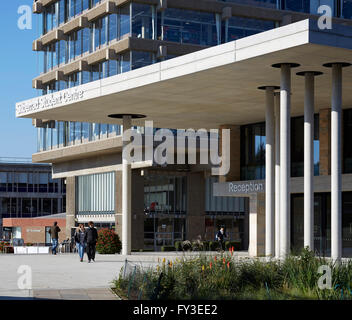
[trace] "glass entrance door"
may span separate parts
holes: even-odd
[[[330,193],[321,193],[319,194],[315,194],[314,199],[314,249],[317,255],[330,256],[331,240],[331,224]],[[304,244],[304,198],[302,193],[297,195],[292,195],[291,200],[291,247],[293,252],[296,253],[303,248]]]

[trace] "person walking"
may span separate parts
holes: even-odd
[[[84,253],[86,245],[85,240],[85,238],[86,232],[83,224],[79,224],[79,227],[76,229],[74,237],[81,262],[83,262]]]
[[[86,230],[85,237],[85,242],[87,243],[87,247],[88,263],[90,263],[92,259],[94,262],[95,260],[96,243],[98,238],[98,234],[93,222],[91,220],[88,224],[88,229]]]
[[[55,221],[52,227],[48,231],[51,236],[52,242],[52,254],[55,255],[57,254],[56,250],[58,246],[58,243],[59,233],[61,230],[57,224],[57,222]]]
[[[216,240],[218,241],[219,245],[220,248],[224,251],[225,249],[225,245],[224,238],[227,237],[227,236],[224,230],[224,226],[223,228],[222,226],[216,235]]]

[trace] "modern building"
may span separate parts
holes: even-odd
[[[0,212],[0,227],[1,239],[22,238],[24,230],[19,226],[2,224],[4,219],[21,219],[25,220],[65,212],[66,202],[65,194],[66,188],[64,179],[53,179],[51,172],[52,168],[50,164],[39,164],[31,163],[31,159],[21,158],[0,158],[0,199],[1,203]]]
[[[33,162],[49,162],[53,164],[53,178],[66,178],[67,194],[67,229],[77,222],[92,219],[103,224],[114,224],[122,236],[124,253],[147,246],[210,234],[211,239],[218,219],[240,237],[251,255],[274,255],[283,257],[293,248],[306,246],[337,259],[348,254],[352,246],[352,214],[350,204],[352,188],[349,137],[351,122],[352,95],[348,88],[352,81],[351,57],[352,1],[341,0],[313,1],[250,0],[246,1],[184,0],[122,0],[106,1],[43,0],[34,2],[33,10],[42,16],[42,35],[32,43],[40,57],[42,73],[32,81],[42,95],[16,104],[16,116],[31,118],[38,129],[39,152],[33,155]],[[211,177],[211,165],[174,165],[170,160],[166,166],[156,165],[153,157],[146,156],[131,164],[121,155],[128,145],[122,141],[121,131],[132,127],[143,133],[144,120],[153,120],[154,127],[178,129],[183,128],[230,129],[230,154],[223,154],[223,162],[229,160],[230,170],[226,176]],[[330,24],[328,14],[333,16]]]

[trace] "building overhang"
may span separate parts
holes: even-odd
[[[292,115],[302,115],[304,103],[304,81],[302,77],[296,76],[296,72],[311,70],[325,72],[322,76],[316,77],[316,110],[331,107],[331,70],[322,65],[331,62],[352,62],[352,27],[334,24],[331,30],[318,28],[317,21],[307,20],[302,21],[217,46],[209,48],[149,66],[55,93],[16,103],[16,117],[106,123],[122,123],[117,119],[111,119],[107,115],[118,113],[134,113],[147,115],[146,119],[133,121],[135,125],[143,125],[145,120],[154,120],[154,127],[183,128],[216,128],[225,123],[229,123],[239,125],[263,121],[265,117],[265,102],[264,93],[256,88],[265,85],[280,85],[280,71],[271,65],[278,63],[297,63],[301,66],[292,70],[292,94],[291,111]],[[352,68],[345,68],[343,74],[343,108],[352,107]]]

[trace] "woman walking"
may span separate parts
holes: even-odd
[[[84,252],[86,246],[85,239],[86,232],[83,224],[80,224],[78,228],[76,229],[74,239],[75,237],[75,240],[81,262],[83,262]]]

